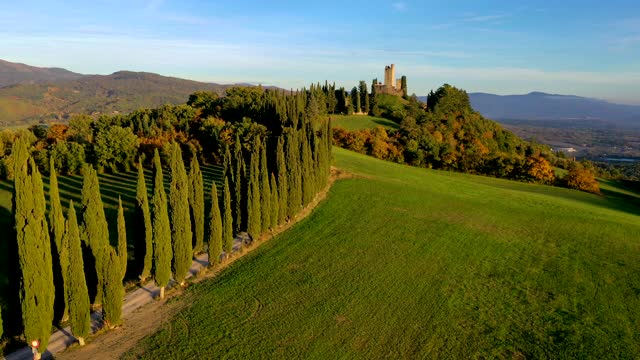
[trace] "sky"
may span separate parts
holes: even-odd
[[[409,92],[421,95],[446,83],[474,92],[505,94],[522,94],[534,91],[595,97],[621,103],[640,104],[640,1],[544,0],[497,1],[457,0],[398,0],[286,1],[242,0],[226,1],[166,0],[20,1],[0,0],[0,59],[45,67],[60,67],[85,74],[108,74],[121,70],[144,71],[208,82],[227,83],[244,82],[295,88],[326,80],[351,89],[360,80],[384,79],[384,65],[395,63],[397,77],[407,75]]]

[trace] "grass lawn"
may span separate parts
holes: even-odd
[[[607,184],[606,197],[569,190],[476,176],[414,168],[382,161],[335,148],[336,165],[357,174],[356,178],[336,182],[325,200],[308,218],[222,271],[219,277],[191,286],[184,298],[191,306],[170,320],[160,331],[139,343],[127,358],[165,359],[204,358],[453,358],[640,358],[640,198],[637,192],[616,189],[615,183]]]
[[[399,125],[392,121],[384,118],[365,115],[332,115],[331,117],[332,125],[341,127],[347,130],[356,130],[371,129],[380,126],[388,130],[393,129],[398,129]]]

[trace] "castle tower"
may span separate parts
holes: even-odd
[[[396,79],[396,89],[402,89],[401,80],[402,79]]]
[[[388,84],[392,87],[394,87],[396,78],[395,77],[395,64],[391,64],[390,67],[390,79]]]
[[[387,65],[388,66],[385,66],[384,85],[387,86],[392,86],[391,67]]]

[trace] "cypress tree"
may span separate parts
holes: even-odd
[[[75,211],[73,201],[70,201],[66,225],[65,242],[68,246],[69,262],[67,277],[66,297],[68,306],[70,325],[72,333],[78,340],[82,347],[84,344],[84,338],[89,335],[91,329],[90,324],[90,303],[86,280],[84,274],[84,268],[79,230]]]
[[[103,320],[108,327],[112,328],[120,323],[122,312],[122,307],[124,295],[124,287],[122,283],[124,276],[122,265],[122,258],[127,255],[119,254],[110,244],[105,251],[105,255],[103,271],[104,285],[104,299],[102,309]]]
[[[13,145],[12,154],[14,161],[14,187],[13,200],[19,262],[22,273],[22,288],[20,294],[24,334],[28,342],[38,339],[41,344],[40,351],[45,352],[49,341],[54,313],[54,306],[55,290],[53,286],[53,276],[50,240],[46,217],[46,207],[42,179],[34,162],[30,159],[28,146],[24,139],[19,139]]]
[[[311,161],[312,163],[311,155],[309,147],[309,140],[306,134],[306,132],[303,128],[302,133],[303,136],[300,136],[300,158],[301,168],[302,190],[302,202],[305,207],[312,199],[315,186],[314,187],[313,180],[312,168]]]
[[[287,213],[287,217],[291,219],[300,211],[302,203],[302,187],[300,173],[300,162],[299,147],[297,137],[296,135],[297,131],[293,131],[287,135],[286,142],[287,171],[287,177],[289,181],[288,206]]]
[[[69,305],[64,294],[67,286],[67,269],[69,265],[69,258],[67,250],[67,245],[63,243],[65,230],[65,220],[59,194],[58,182],[54,164],[54,160],[52,156],[50,159],[50,168],[49,191],[50,201],[49,222],[51,235],[57,256],[53,261],[55,271],[54,278],[56,289],[56,293],[55,308],[62,310],[62,317],[63,321],[67,319],[68,314],[67,310]]]
[[[376,91],[377,79],[373,79],[371,88],[369,112],[369,115],[373,116],[377,116],[378,114],[378,108],[377,104]]]
[[[258,239],[262,229],[261,220],[261,213],[259,175],[259,155],[260,143],[259,139],[254,146],[254,149],[251,155],[249,176],[250,180],[248,190],[248,204],[247,208],[248,212],[247,225],[247,231],[250,237],[254,240]]]
[[[170,189],[170,198],[169,202],[171,218],[171,228],[173,256],[172,269],[174,279],[180,284],[183,284],[191,265],[192,255],[192,235],[189,208],[188,177],[183,163],[182,154],[179,144],[173,143],[171,162],[172,178]]]
[[[407,80],[406,76],[403,75],[401,78],[401,88],[403,92],[403,97],[405,97],[405,99],[408,95],[407,82]]]
[[[191,220],[193,231],[194,242],[193,253],[196,254],[201,253],[204,249],[205,215],[204,193],[204,189],[202,173],[196,155],[191,160],[189,176],[189,202],[191,213]]]
[[[223,248],[223,232],[222,221],[219,204],[218,203],[218,196],[215,181],[212,182],[211,195],[211,205],[209,229],[208,250],[209,262],[210,266],[215,266],[219,264],[221,255]]]
[[[370,101],[367,86],[365,81],[360,81],[359,86],[360,101],[361,105],[361,110],[359,110],[368,115],[369,111],[369,104],[370,106],[369,99]]]
[[[144,233],[141,232],[138,236],[138,241],[144,241],[144,244],[140,244],[136,248],[144,246],[143,270],[140,276],[141,282],[150,277],[153,259],[153,231],[147,190],[142,161],[139,161],[136,199],[137,201],[138,226],[143,228]]]
[[[102,310],[103,318],[108,327],[113,327],[120,323],[122,313],[122,309],[124,294],[123,280],[126,272],[127,256],[126,228],[123,209],[121,199],[119,199],[119,204],[117,222],[117,232],[118,238],[117,249],[115,249],[109,244],[106,251],[103,272],[104,280],[104,300]]]
[[[229,145],[227,144],[226,143],[223,161],[223,176],[229,176],[232,171],[232,160]]]
[[[122,274],[123,280],[126,273],[128,256],[127,247],[127,243],[126,228],[124,212],[121,199],[119,195],[119,204],[117,222],[118,244],[117,250],[120,261],[120,267]]]
[[[82,220],[80,229],[83,242],[90,248],[93,262],[95,267],[93,274],[95,274],[95,281],[92,281],[90,286],[96,289],[96,294],[94,302],[97,304],[102,302],[104,284],[103,281],[103,263],[106,247],[109,246],[109,235],[108,226],[101,198],[97,174],[95,170],[89,166],[85,166],[83,173],[84,173],[82,194]]]
[[[353,87],[351,91],[351,99],[353,108],[355,112],[360,112],[361,110],[361,102],[357,87]]]
[[[164,187],[162,166],[157,148],[154,153],[154,166],[155,172],[153,204],[153,228],[154,250],[153,248],[154,259],[153,274],[156,285],[160,288],[160,299],[164,298],[164,290],[170,280],[171,274],[172,248],[171,250],[171,232],[168,211],[167,199]]]
[[[287,218],[288,204],[289,182],[287,174],[287,169],[284,151],[284,137],[282,136],[278,138],[276,154],[276,159],[278,175],[278,192],[279,198],[278,221],[279,224],[283,224]]]
[[[270,219],[271,221],[270,226],[273,230],[278,226],[279,216],[279,204],[278,187],[275,176],[272,172],[271,174],[270,180],[271,198],[271,213]]]
[[[234,166],[234,172],[232,182],[233,191],[232,195],[233,195],[232,203],[234,214],[234,223],[235,227],[234,229],[236,233],[240,232],[242,228],[246,225],[246,202],[244,198],[248,189],[245,186],[245,167],[241,144],[238,136],[236,136],[234,148],[234,155],[235,159]]]
[[[272,195],[269,180],[268,164],[267,163],[266,140],[261,149],[260,166],[260,174],[261,214],[261,228],[262,232],[267,231],[271,226],[272,203],[271,202]]]
[[[234,238],[233,229],[233,221],[231,203],[231,195],[229,187],[228,177],[225,177],[224,183],[223,198],[223,212],[222,216],[223,232],[222,231],[223,239],[223,249],[227,257],[232,250]]]

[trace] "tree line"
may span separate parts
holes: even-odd
[[[266,91],[260,88],[229,89],[227,99],[203,92],[192,95],[187,105],[147,110],[143,109],[125,116],[102,117],[96,120],[83,116],[75,118],[67,127],[51,125],[43,135],[33,131],[17,133],[4,159],[14,183],[13,202],[14,233],[9,240],[16,251],[17,261],[14,271],[20,282],[16,292],[20,324],[16,324],[26,341],[39,340],[41,353],[46,350],[52,325],[68,320],[74,336],[83,344],[90,331],[90,307],[101,305],[103,321],[108,328],[121,323],[124,283],[128,265],[135,264],[140,282],[152,278],[160,288],[161,299],[169,282],[184,283],[195,255],[207,252],[210,266],[214,267],[233,251],[235,235],[246,231],[251,242],[291,219],[327,185],[330,168],[332,139],[330,121],[321,119],[322,112],[313,91],[284,92]],[[116,234],[109,234],[109,225],[100,193],[98,172],[126,170],[137,166],[135,222],[126,226],[123,205],[119,199]],[[78,208],[71,202],[66,213],[61,204],[57,175],[60,170],[65,173],[79,172],[83,173],[81,200]],[[218,164],[222,171],[218,184],[214,181],[209,189],[205,189],[200,165],[202,161]],[[154,180],[149,198],[143,166],[152,167]],[[42,172],[49,174],[49,207],[46,201]],[[79,169],[75,168],[73,152],[85,154],[77,159]],[[205,205],[205,191],[210,192],[211,204]],[[135,243],[127,243],[127,235],[134,235]],[[64,146],[73,150],[65,154],[58,149]],[[170,179],[168,195],[165,188],[165,177]],[[127,250],[134,246],[133,257]],[[41,172],[45,160],[49,165]]]
[[[564,186],[599,194],[598,185],[593,172],[589,166],[558,156],[547,146],[523,140],[493,121],[486,119],[471,107],[468,95],[465,91],[446,84],[436,91],[430,93],[427,104],[420,103],[415,97],[404,99],[387,95],[377,97],[376,101],[383,116],[399,123],[399,130],[387,130],[381,127],[356,131],[334,128],[334,143],[338,146],[379,158],[420,167],[464,172],[523,181]],[[553,166],[568,170],[566,176],[558,177]]]

